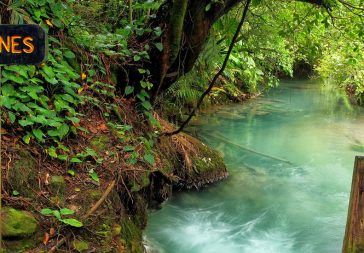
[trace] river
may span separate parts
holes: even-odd
[[[281,85],[246,103],[223,106],[202,114],[198,120],[204,123],[194,128],[199,137],[207,144],[222,152],[230,174],[228,179],[198,191],[174,193],[173,197],[164,204],[161,210],[151,211],[149,215],[149,223],[145,233],[146,237],[160,253],[340,253],[344,235],[354,159],[355,155],[364,155],[357,145],[364,145],[364,113],[362,109],[349,106],[340,92],[333,90],[314,81],[283,81]]]

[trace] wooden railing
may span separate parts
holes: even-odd
[[[342,253],[364,253],[364,157],[356,157],[355,162],[353,175],[351,192],[347,219],[346,230],[344,239]]]

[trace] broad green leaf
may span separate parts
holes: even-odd
[[[127,152],[129,152],[134,151],[134,147],[132,146],[128,145],[124,147],[123,150]]]
[[[21,126],[25,127],[31,125],[32,125],[35,123],[27,119],[24,120],[20,120],[18,121]]]
[[[48,208],[44,208],[39,212],[43,215],[49,215],[53,214],[53,210],[52,210]]]
[[[61,216],[59,211],[57,210],[53,210],[52,212],[55,217],[59,220],[61,220]]]
[[[60,138],[62,138],[68,134],[69,130],[69,126],[65,124],[63,124],[63,125],[58,128],[58,129],[60,133]]]
[[[67,173],[72,176],[75,176],[75,171],[73,170],[68,170]]]
[[[38,128],[39,129],[33,129],[32,132],[34,136],[35,136],[38,141],[43,142],[45,141],[43,137],[44,135],[42,130]]]
[[[148,101],[144,101],[143,100],[142,105],[145,109],[150,110],[152,107],[151,103]]]
[[[84,224],[80,221],[75,219],[62,219],[61,221],[66,224],[74,227],[82,227],[83,225]]]
[[[48,148],[47,151],[50,157],[55,158],[59,157],[58,156],[56,150],[56,148],[52,146],[53,147]]]
[[[70,215],[74,214],[74,211],[70,209],[66,208],[62,208],[61,210],[60,208],[60,214],[63,215]]]
[[[33,135],[28,133],[27,135],[23,136],[23,138],[22,138],[25,144],[29,144],[32,136]]]
[[[16,118],[15,114],[9,111],[8,114],[10,121],[12,124],[15,122]]]
[[[160,51],[162,52],[163,50],[163,44],[158,42],[159,43],[155,43],[156,48]]]
[[[69,161],[72,163],[82,163],[82,160],[78,159],[80,158],[74,157]]]
[[[89,177],[90,175],[91,179],[98,183],[100,182],[99,178],[96,172],[92,169],[89,171]]]
[[[59,160],[66,161],[68,159],[68,155],[58,155],[57,157]]]
[[[143,158],[144,158],[144,160],[148,162],[150,165],[154,165],[155,162],[154,157],[152,154],[148,153],[149,154],[145,154]]]
[[[129,94],[133,93],[134,89],[134,87],[132,86],[127,86],[125,89],[125,95],[131,95]]]
[[[66,58],[73,59],[77,56],[72,52],[72,51],[68,50],[69,51],[64,52],[64,55]]]

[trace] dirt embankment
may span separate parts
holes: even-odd
[[[170,137],[155,138],[153,146],[154,162],[147,162],[141,158],[145,147],[140,144],[143,139],[139,136],[146,136],[154,131],[169,131],[174,127],[156,115],[154,116],[161,125],[160,129],[152,128],[133,108],[132,102],[120,101],[120,115],[124,123],[132,126],[134,130],[123,134],[111,128],[99,113],[85,109],[85,115],[79,124],[87,130],[69,138],[64,143],[64,148],[76,156],[80,160],[66,161],[50,157],[52,149],[33,143],[26,145],[21,141],[21,129],[4,129],[2,157],[3,209],[1,214],[3,242],[3,252],[143,252],[142,232],[147,223],[147,208],[157,207],[172,195],[172,188],[184,189],[189,188],[198,188],[226,177],[227,171],[219,152],[213,150],[192,136],[183,133]],[[83,223],[81,227],[76,227],[71,218]],[[138,152],[134,163],[127,162]],[[48,209],[48,214],[41,214],[41,209]],[[133,144],[133,153],[128,149]]]

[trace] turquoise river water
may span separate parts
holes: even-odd
[[[358,147],[364,143],[364,112],[358,108],[349,108],[344,99],[339,94],[312,81],[284,81],[280,86],[247,103],[224,106],[205,113],[198,120],[203,123],[192,128],[204,142],[222,152],[230,174],[228,179],[198,191],[175,193],[171,199],[164,204],[161,210],[150,212],[149,223],[145,233],[146,238],[157,251],[163,253],[340,253],[344,235],[354,159],[355,155],[364,155]]]

